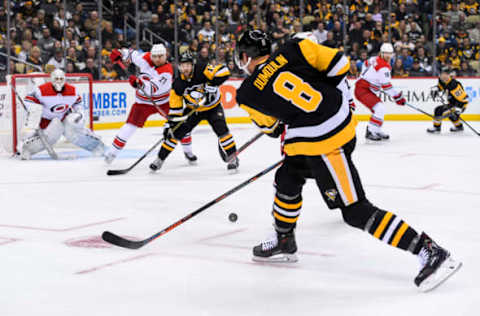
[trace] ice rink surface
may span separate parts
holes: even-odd
[[[434,292],[419,293],[413,282],[419,266],[417,258],[408,253],[389,247],[361,231],[344,224],[339,211],[327,209],[313,181],[307,182],[303,192],[304,204],[296,233],[300,262],[288,265],[260,264],[251,262],[251,249],[271,232],[272,172],[141,249],[130,250],[109,246],[99,238],[104,230],[143,239],[159,231],[280,159],[278,141],[265,136],[240,155],[240,173],[228,176],[225,165],[219,158],[215,136],[206,125],[199,127],[193,134],[194,151],[200,157],[197,167],[188,165],[179,146],[157,174],[150,174],[147,167],[154,157],[149,157],[126,176],[106,177],[106,169],[126,168],[161,136],[161,128],[147,128],[135,134],[120,157],[108,168],[102,160],[76,151],[78,160],[53,161],[43,154],[31,161],[19,161],[5,157],[0,158],[0,316],[50,315],[116,315],[223,315],[476,315],[480,306],[480,229],[480,138],[468,130],[459,135],[448,132],[451,123],[445,122],[442,135],[430,135],[425,132],[430,122],[385,122],[385,130],[391,133],[391,140],[381,144],[365,144],[365,123],[359,123],[357,148],[353,156],[369,199],[378,206],[398,214],[418,231],[424,230],[465,264],[460,271]],[[251,125],[231,125],[238,147],[258,132]],[[106,143],[110,144],[115,131],[99,132]],[[229,223],[228,216],[232,212],[239,214],[237,223]],[[480,130],[480,123],[471,124]]]

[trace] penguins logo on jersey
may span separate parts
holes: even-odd
[[[67,111],[69,107],[69,105],[65,104],[57,104],[49,108],[52,113],[59,113],[57,114],[63,113]]]
[[[330,189],[326,191],[325,190],[325,194],[330,201],[335,202],[336,198],[338,194],[337,190],[335,189]]]
[[[203,86],[203,84],[197,84],[199,85],[194,85],[186,89],[183,96],[184,100],[187,105],[196,106],[202,105],[202,103],[205,103],[206,99],[206,92]]]

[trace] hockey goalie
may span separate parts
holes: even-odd
[[[26,127],[34,131],[26,135],[19,144],[17,148],[19,156],[22,160],[29,160],[33,155],[38,153],[57,143],[63,134],[67,141],[81,148],[91,152],[95,155],[104,155],[105,147],[99,136],[96,135],[90,130],[85,127],[85,121],[82,109],[82,98],[77,92],[75,86],[65,82],[65,74],[61,69],[56,69],[51,74],[51,81],[40,85],[24,98],[24,102],[27,112]]]

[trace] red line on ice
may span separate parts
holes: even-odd
[[[0,237],[0,239],[3,239],[3,241],[0,241],[0,246],[4,245],[18,241],[22,240],[20,239],[12,238]]]
[[[50,228],[38,227],[28,226],[18,225],[0,224],[0,227],[23,229],[40,231],[61,232],[66,232],[80,229],[84,228],[113,222],[125,219],[126,218],[120,217],[122,218],[115,218],[113,219],[90,223],[77,226],[70,227],[64,228]]]
[[[137,260],[157,254],[153,253],[148,253],[146,254],[139,255],[132,257],[131,257],[116,261],[101,265],[87,269],[76,272],[74,273],[77,274],[85,274],[97,271],[102,269],[120,264],[129,262]]]

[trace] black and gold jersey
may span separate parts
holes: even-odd
[[[356,122],[352,117],[347,100],[337,86],[347,75],[350,65],[349,61],[339,50],[320,45],[308,39],[294,39],[287,42],[274,53],[259,64],[251,75],[243,81],[242,85],[237,91],[237,103],[248,112],[254,123],[266,133],[272,133],[280,121],[288,125],[286,133],[284,150],[287,155],[307,155],[311,156],[325,154],[338,148],[354,138]]]
[[[218,87],[230,77],[230,70],[224,65],[220,65],[214,66],[210,64],[198,64],[194,66],[192,77],[186,78],[182,73],[174,80],[170,94],[170,115],[182,115],[184,102],[187,107],[192,108],[196,107],[199,112],[211,109],[220,104],[221,95]]]
[[[468,96],[460,82],[453,78],[452,78],[447,82],[445,83],[439,80],[438,87],[440,91],[446,91],[448,99],[449,104],[453,106],[461,107],[465,107],[468,103]]]

